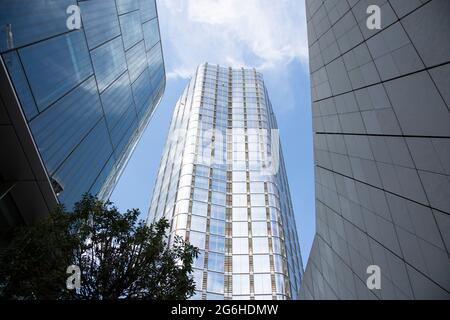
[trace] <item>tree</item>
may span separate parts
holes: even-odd
[[[46,218],[31,226],[21,227],[15,234],[9,247],[4,250],[0,256],[0,297],[4,299],[180,299],[186,299],[194,295],[195,285],[192,275],[192,264],[198,253],[198,249],[176,236],[169,245],[167,235],[169,224],[164,218],[148,226],[142,221],[138,221],[139,210],[133,209],[121,214],[110,202],[103,202],[92,196],[86,194],[75,206],[73,212],[67,212],[61,205]],[[75,290],[68,290],[66,284],[67,278],[72,275],[65,272],[70,265],[78,266],[81,273],[81,286]]]

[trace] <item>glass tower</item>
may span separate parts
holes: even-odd
[[[165,149],[162,158],[149,212],[149,223],[165,216],[171,223],[170,237],[181,236],[201,250],[201,254],[195,262],[196,299],[296,299],[303,270],[290,194],[281,149],[279,143],[276,121],[261,74],[252,69],[232,69],[204,63],[199,67],[176,104]]]
[[[11,163],[4,163],[9,159],[2,159],[0,182],[11,183],[8,208],[18,207],[20,212],[25,201],[40,194],[48,183],[51,187],[54,197],[70,209],[85,191],[104,198],[108,197],[159,101],[165,88],[165,74],[155,0],[94,0],[86,1],[64,0],[0,0],[0,50],[5,81],[2,85],[2,94],[9,95],[9,88],[13,91],[11,102],[17,102],[17,109],[0,114],[9,114],[11,119],[5,121],[15,128],[23,122],[23,135],[19,134],[17,146],[7,145],[4,155],[11,154]],[[34,175],[28,174],[29,168],[21,164],[18,153],[26,158],[37,160],[31,165]],[[2,210],[2,218],[9,219],[13,215],[10,210]],[[2,140],[14,141],[11,136],[2,130]],[[21,212],[16,218],[28,221],[28,217]],[[23,138],[31,141],[27,149],[22,142]],[[5,103],[2,108],[13,108],[13,103]],[[11,222],[0,220],[4,225]],[[17,112],[17,118],[11,118]],[[40,211],[35,205],[34,211]]]

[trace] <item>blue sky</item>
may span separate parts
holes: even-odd
[[[254,67],[264,74],[264,78],[278,123],[291,192],[304,264],[306,265],[315,230],[314,188],[309,77],[305,13],[303,1],[292,0],[157,0],[161,33],[167,76],[167,84],[164,96],[142,138],[136,148],[111,198],[119,209],[138,208],[142,211],[142,219],[146,218],[154,184],[175,103],[198,65],[204,62],[235,67]]]

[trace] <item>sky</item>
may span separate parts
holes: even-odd
[[[155,181],[175,104],[198,65],[204,62],[234,67],[255,67],[263,76],[278,123],[297,227],[304,265],[306,266],[315,231],[314,178],[309,73],[305,10],[303,1],[291,0],[157,0],[157,4],[167,81],[164,95],[140,141],[137,146],[112,195],[111,199],[120,210],[135,208],[140,209],[142,219],[146,219]]]

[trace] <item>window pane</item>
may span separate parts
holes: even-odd
[[[271,279],[270,274],[255,274],[254,277],[254,282],[255,294],[270,294],[272,290],[271,285]]]
[[[265,206],[265,195],[263,194],[252,194],[251,197],[251,205],[254,206]]]
[[[248,254],[248,238],[233,238],[232,244],[232,248],[233,254]]]
[[[244,207],[248,206],[247,205],[247,195],[237,194],[233,194],[232,200],[233,206]]]
[[[214,271],[220,272],[224,272],[224,256],[225,255],[212,252],[210,252],[208,256],[208,269]]]
[[[233,295],[242,294],[248,294],[250,293],[249,276],[250,275],[233,275]]]
[[[264,238],[266,237],[262,238],[254,238],[252,239],[253,243],[253,252],[254,254],[263,253],[269,253],[269,245],[268,238]]]
[[[266,221],[266,208],[264,207],[252,207],[251,210],[251,217],[252,221]]]
[[[251,182],[250,185],[250,191],[253,193],[264,193],[264,182]]]
[[[211,216],[212,218],[225,220],[226,212],[226,207],[216,205],[212,204],[211,207]]]
[[[206,234],[202,233],[191,231],[189,237],[189,242],[194,246],[199,248],[200,249],[205,249],[205,235]]]
[[[224,275],[219,273],[209,272],[208,271],[207,284],[207,291],[212,292],[219,293],[223,293],[224,291]]]
[[[192,205],[192,213],[196,215],[205,216],[207,216],[207,203],[200,202],[194,201]]]
[[[234,182],[232,186],[232,189],[233,193],[246,193],[247,191],[247,186],[245,182]]]
[[[194,215],[192,215],[191,222],[191,230],[202,232],[206,232],[206,218]]]
[[[213,234],[225,236],[225,221],[221,220],[210,219],[210,233]]]
[[[210,251],[214,251],[222,253],[224,253],[225,249],[225,239],[226,238],[213,235],[210,235],[209,244],[209,249]]]
[[[248,235],[248,223],[246,222],[233,222],[232,227],[232,231],[233,237],[240,237],[238,236],[247,237]]]
[[[233,221],[247,221],[248,219],[248,215],[247,208],[234,208],[232,209]]]
[[[255,273],[262,272],[270,272],[270,263],[269,256],[267,255],[254,255],[253,258],[254,263],[253,264]]]
[[[233,255],[232,265],[233,273],[249,273],[249,259],[248,255]]]
[[[265,222],[252,222],[252,235],[255,236],[267,236],[267,223]]]

